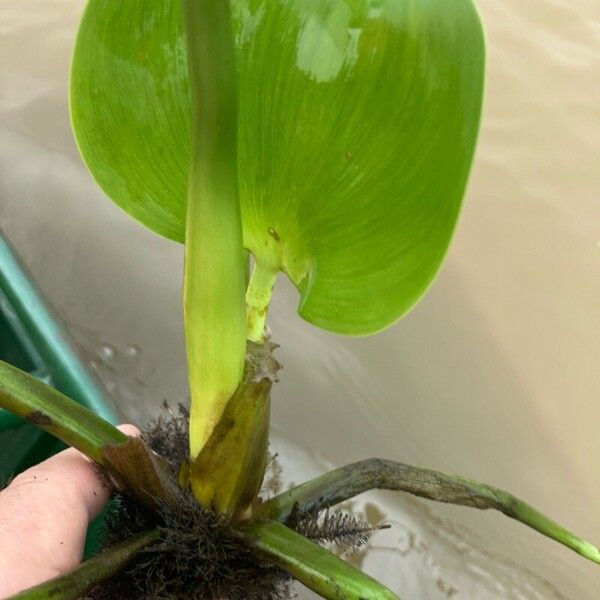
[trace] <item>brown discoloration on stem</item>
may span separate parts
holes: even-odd
[[[592,561],[600,564],[600,549],[570,532],[531,506],[505,491],[470,479],[383,459],[370,459],[346,466],[316,478],[273,498],[257,508],[255,512],[257,517],[287,521],[295,510],[310,512],[335,505],[369,490],[378,489],[407,492],[422,498],[481,509],[495,509],[516,520],[559,542]]]
[[[285,520],[292,512],[295,503],[304,511],[311,511],[335,505],[364,492],[375,489],[401,491],[432,500],[483,509],[496,509],[513,516],[512,504],[506,502],[506,492],[463,478],[389,460],[375,458],[348,465],[302,485],[276,497],[264,504],[260,514]]]
[[[45,383],[9,364],[0,360],[0,407],[21,417],[71,446],[77,449],[96,462],[103,463],[100,448],[106,444],[118,444],[126,441],[126,436],[112,425],[86,408]]]
[[[118,479],[119,487],[131,490],[149,509],[155,509],[157,501],[170,505],[174,505],[181,494],[181,490],[170,472],[168,462],[154,453],[140,438],[130,437],[125,444],[103,447],[102,454],[106,466],[110,473]]]
[[[228,404],[225,413],[202,452],[191,465],[190,480],[194,494],[199,501],[206,506],[213,506],[220,513],[232,516],[252,503],[262,484],[267,461],[271,381],[264,380],[259,383],[245,382],[238,389]]]
[[[40,410],[35,410],[26,415],[26,419],[33,424],[37,426],[42,428],[51,426],[53,423],[52,419],[47,414]]]

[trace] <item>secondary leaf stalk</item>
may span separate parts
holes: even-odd
[[[275,497],[263,504],[257,516],[263,518],[286,520],[294,510],[309,512],[330,507],[370,490],[379,489],[407,492],[417,496],[437,501],[482,509],[495,509],[555,540],[594,562],[600,563],[600,549],[570,532],[522,500],[500,489],[462,477],[382,459],[370,459],[348,465],[311,480]]]
[[[130,438],[114,426],[89,410],[38,379],[0,360],[0,407],[5,409],[25,419],[76,449],[107,469],[121,485],[126,485],[147,507],[154,508],[157,500],[170,504],[180,491],[168,476],[165,461],[157,456],[138,438]]]
[[[245,266],[238,189],[237,158],[237,98],[235,64],[229,2],[225,0],[183,0],[182,5],[186,32],[192,108],[192,145],[187,208],[184,289],[184,312],[189,379],[191,395],[190,422],[190,453],[193,460],[207,442],[243,376],[246,338],[245,291]]]
[[[257,261],[253,269],[246,294],[247,314],[247,338],[252,341],[259,343],[263,342],[266,322],[267,313],[278,271],[277,269],[270,268]]]

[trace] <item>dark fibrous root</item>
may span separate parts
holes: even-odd
[[[285,522],[287,526],[314,542],[321,544],[333,544],[350,556],[365,548],[370,540],[371,536],[378,530],[388,528],[387,524],[372,525],[356,516],[340,510],[327,509],[323,510],[303,511],[297,506]],[[280,493],[283,487],[282,470],[278,460],[278,454],[270,454],[267,466],[267,470],[260,495],[268,497]]]
[[[289,576],[279,569],[263,561],[232,527],[227,519],[200,505],[190,493],[183,492],[175,507],[160,503],[158,513],[149,512],[134,496],[125,492],[117,494],[114,498],[105,521],[105,548],[109,548],[134,535],[148,529],[158,528],[161,534],[160,539],[142,551],[126,568],[124,572],[104,582],[93,590],[88,597],[95,600],[172,600],[184,598],[194,600],[281,600],[290,598]],[[144,428],[142,436],[151,448],[169,461],[174,475],[182,461],[187,460],[187,442],[188,412],[181,406],[176,414],[166,406],[161,415]]]
[[[173,410],[165,400],[160,414],[142,429],[142,437],[152,450],[168,460],[175,474],[181,464],[189,459],[188,448],[189,410],[184,405],[179,404],[177,410]]]
[[[158,515],[148,513],[136,499],[128,494],[119,494],[106,520],[106,546],[111,547],[117,543],[149,528],[158,527],[161,533],[159,541],[143,550],[127,567],[125,572],[97,587],[89,596],[95,600],[139,599],[156,600],[172,600],[186,598],[193,600],[282,600],[290,597],[287,575],[278,569],[263,562],[231,526],[226,519],[199,505],[191,495],[185,493],[175,510],[167,506],[161,507]]]
[[[348,554],[353,554],[363,549],[368,543],[372,535],[378,530],[389,528],[387,524],[372,525],[355,516],[340,510],[327,510],[314,513],[302,513],[298,511],[293,512],[286,524],[305,537],[317,543],[333,543]]]

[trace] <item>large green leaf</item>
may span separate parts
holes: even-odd
[[[439,267],[454,229],[472,158],[479,123],[484,65],[484,44],[478,16],[469,0],[233,0],[239,99],[238,161],[244,244],[262,266],[281,268],[301,291],[300,315],[321,327],[348,334],[364,334],[383,328],[410,308],[424,292]],[[183,242],[190,135],[190,96],[179,0],[90,0],[78,36],[72,68],[71,106],[74,129],[84,159],[99,184],[116,203],[152,230]]]

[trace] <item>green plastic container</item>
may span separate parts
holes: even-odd
[[[0,359],[36,376],[111,422],[116,422],[116,417],[99,384],[91,375],[75,351],[63,330],[51,312],[10,246],[0,231]],[[0,485],[28,467],[56,453],[64,447],[62,443],[25,421],[0,408]],[[97,542],[96,531],[100,523],[96,521],[90,531],[88,551],[92,551]]]
[[[30,466],[46,458],[61,449],[62,445],[59,441],[12,414],[0,409],[0,484]],[[0,289],[0,359],[10,363],[21,369],[37,376],[52,384],[51,380],[42,360],[8,302],[5,294]]]

